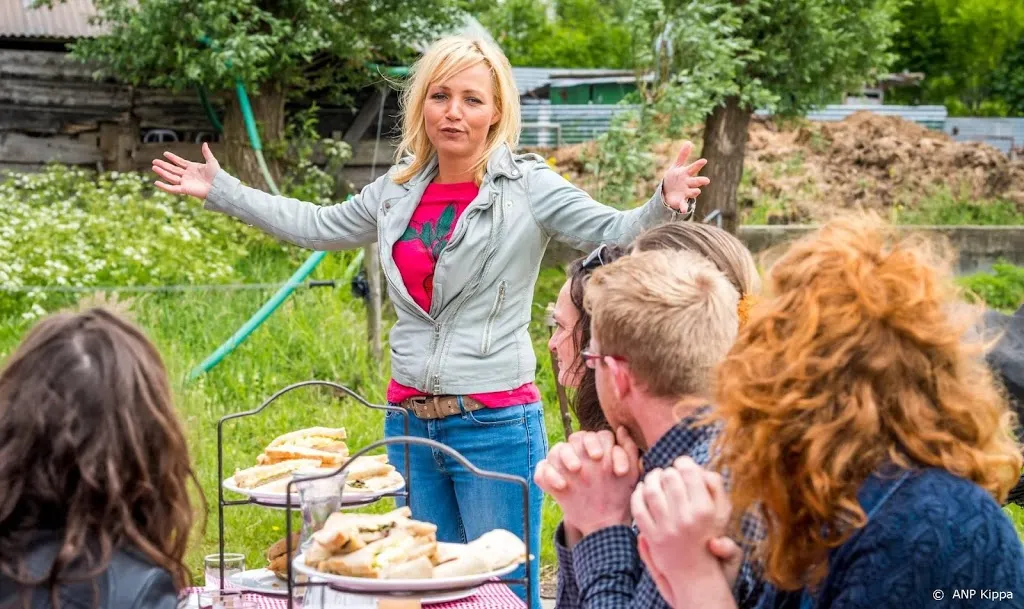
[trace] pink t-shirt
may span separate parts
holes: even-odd
[[[394,245],[392,254],[404,283],[413,300],[425,311],[429,312],[432,300],[434,271],[438,257],[450,239],[459,218],[480,191],[473,181],[449,184],[430,183],[425,191],[404,234]],[[512,390],[480,394],[474,394],[470,396],[486,406],[495,408],[532,403],[540,400],[540,391],[533,382]],[[392,379],[387,390],[387,400],[392,403],[399,403],[409,398],[426,395],[420,391],[403,385]]]

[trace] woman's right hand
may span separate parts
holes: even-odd
[[[194,196],[202,200],[206,199],[212,187],[214,179],[220,168],[207,143],[202,143],[202,153],[206,162],[198,163],[186,160],[170,152],[164,152],[164,155],[170,162],[154,158],[151,169],[165,181],[156,181],[155,185],[166,192],[173,194],[182,194]]]

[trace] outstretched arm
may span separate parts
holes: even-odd
[[[153,171],[164,180],[155,182],[157,187],[169,193],[194,196],[205,200],[204,208],[230,215],[292,244],[315,250],[336,250],[364,246],[377,240],[377,210],[380,203],[380,194],[387,177],[383,176],[363,189],[360,194],[341,204],[322,206],[291,198],[273,195],[242,185],[239,180],[223,171],[205,142],[202,147],[205,163],[192,162],[171,153],[164,153],[167,160],[157,159],[153,160]]]
[[[643,230],[663,223],[692,217],[694,199],[701,193],[701,188],[709,183],[709,179],[697,174],[706,163],[704,159],[686,164],[693,146],[687,143],[680,152],[675,164],[668,171],[652,198],[636,209],[621,211],[596,201],[585,192],[567,181],[545,164],[539,164],[527,175],[531,209],[538,224],[551,236],[581,250],[590,250],[602,243],[627,245]]]

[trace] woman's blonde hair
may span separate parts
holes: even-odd
[[[513,150],[517,147],[521,129],[519,95],[508,59],[499,49],[484,40],[459,36],[449,36],[436,41],[411,68],[411,77],[401,95],[401,105],[404,112],[402,138],[396,152],[396,164],[406,156],[413,156],[412,161],[397,171],[392,179],[397,183],[405,183],[419,173],[436,152],[427,135],[424,123],[424,107],[429,87],[480,63],[485,64],[490,69],[495,105],[500,117],[489,131],[484,152],[474,167],[474,175],[477,182],[481,181],[490,155],[503,144]]]
[[[758,304],[717,373],[717,416],[723,422],[718,465],[731,473],[735,513],[762,510],[768,530],[760,548],[767,578],[785,590],[815,585],[827,574],[829,550],[843,543],[867,522],[856,496],[865,478],[889,461],[904,468],[935,467],[976,483],[1001,503],[1020,476],[1022,458],[1012,434],[1013,416],[981,356],[982,344],[971,345],[963,338],[973,319],[958,319],[957,293],[948,266],[929,242],[914,236],[900,236],[871,215],[838,219],[793,245],[770,269],[766,291],[771,298]]]

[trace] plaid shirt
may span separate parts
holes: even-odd
[[[566,545],[563,526],[559,526],[554,540],[559,564],[556,606],[561,609],[671,609],[661,596],[652,577],[638,556],[636,527],[616,526],[598,531],[584,538],[571,551]],[[720,430],[714,426],[696,426],[695,422],[708,411],[706,407],[681,421],[654,444],[642,458],[644,471],[670,467],[679,456],[688,456],[701,466],[706,466],[711,460],[713,443]],[[750,609],[758,604],[764,585],[751,561],[743,560],[733,591],[739,609]],[[742,533],[749,539],[761,539],[764,534],[763,522],[749,513],[741,521]]]

